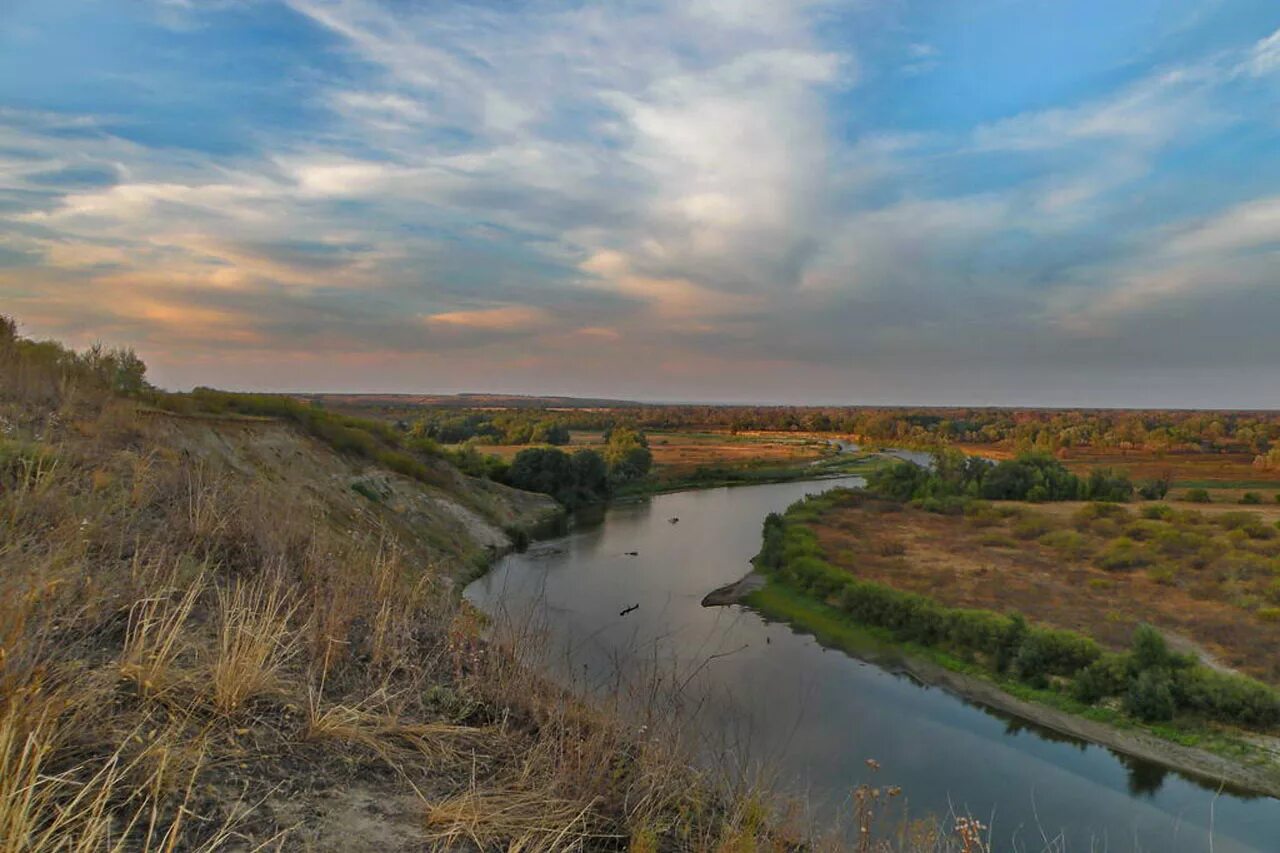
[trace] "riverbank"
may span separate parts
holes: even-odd
[[[821,458],[801,465],[789,464],[785,465],[749,463],[741,464],[728,463],[705,466],[693,472],[664,477],[661,471],[642,480],[627,484],[616,492],[613,499],[619,501],[642,499],[650,496],[686,491],[737,486],[764,485],[791,482],[824,480],[852,476],[865,476],[881,466],[895,460],[886,453],[838,449]]]
[[[770,620],[786,622],[794,628],[812,634],[822,645],[840,650],[894,672],[905,674],[922,684],[942,688],[962,698],[1063,734],[1167,767],[1212,787],[1222,786],[1240,793],[1254,793],[1280,799],[1280,767],[1276,764],[1280,743],[1247,742],[1220,734],[1202,747],[1177,742],[1186,735],[1178,730],[1144,726],[1120,718],[1118,714],[1073,703],[1058,694],[994,677],[973,665],[932,649],[896,640],[886,630],[852,624],[841,611],[796,592],[754,570],[741,579],[710,592],[703,600],[703,606],[744,605]],[[1271,752],[1271,762],[1258,756],[1261,750]],[[1254,763],[1246,763],[1245,754],[1254,754]]]

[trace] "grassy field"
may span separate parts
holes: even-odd
[[[1116,650],[1126,647],[1137,624],[1148,621],[1167,632],[1174,647],[1195,651],[1212,662],[1278,683],[1280,674],[1280,506],[1263,506],[1251,512],[1225,505],[1158,504],[1112,505],[1068,502],[1044,504],[980,504],[964,516],[945,516],[883,502],[841,507],[824,514],[813,526],[827,560],[864,578],[930,596],[947,605],[1019,612],[1035,621],[1085,634]]]
[[[817,460],[829,451],[827,442],[810,437],[800,437],[787,433],[761,433],[738,435],[727,433],[664,431],[649,431],[647,435],[656,472],[672,477],[684,476],[703,466],[765,463],[790,465]],[[570,443],[563,449],[570,450],[582,447],[603,448],[604,442],[602,432],[573,430]],[[481,445],[481,451],[509,460],[530,445]]]

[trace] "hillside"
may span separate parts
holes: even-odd
[[[755,797],[724,793],[714,778],[695,771],[652,719],[643,740],[633,724],[584,706],[544,683],[520,662],[522,649],[486,631],[483,618],[460,603],[460,583],[517,538],[561,516],[551,499],[462,475],[442,458],[420,460],[409,477],[333,447],[288,421],[238,415],[179,414],[154,408],[129,352],[72,353],[53,344],[23,341],[7,323],[0,336],[0,851],[295,849],[334,851],[493,848],[727,849],[772,837]]]

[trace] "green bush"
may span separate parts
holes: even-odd
[[[1184,499],[1190,502],[1199,503],[1211,503],[1211,498],[1209,492],[1203,488],[1191,488],[1184,494]]]
[[[1089,539],[1081,533],[1074,530],[1063,529],[1049,532],[1040,537],[1038,541],[1045,546],[1051,548],[1068,557],[1079,557],[1085,554],[1089,549]]]
[[[1142,672],[1131,682],[1125,701],[1125,708],[1127,712],[1138,719],[1148,722],[1161,722],[1170,720],[1174,717],[1175,707],[1171,676],[1168,671],[1160,669],[1150,669]]]
[[[1117,571],[1135,568],[1147,565],[1153,562],[1153,557],[1146,548],[1128,537],[1120,537],[1107,542],[1095,559],[1098,567],[1110,571]]]
[[[1104,502],[1095,502],[1081,507],[1072,515],[1073,523],[1079,526],[1087,526],[1096,520],[1103,519],[1113,520],[1117,522],[1126,522],[1132,519],[1132,515],[1127,508],[1114,503]]]
[[[1258,728],[1270,728],[1280,723],[1280,692],[1255,680],[1241,676],[1217,672],[1201,665],[1178,670],[1172,683],[1174,696],[1179,707],[1215,720],[1221,720]]]
[[[1175,516],[1176,512],[1173,507],[1162,503],[1157,503],[1144,506],[1140,509],[1142,517],[1147,519],[1169,521]]]
[[[1127,537],[1139,541],[1149,541],[1157,538],[1160,534],[1169,529],[1168,525],[1161,522],[1148,519],[1140,519],[1130,523],[1124,528],[1124,532]]]
[[[937,514],[952,516],[964,514],[968,505],[972,499],[961,496],[944,496],[940,497],[930,496],[916,501],[916,505],[922,510]]]
[[[1134,492],[1134,487],[1126,473],[1106,468],[1096,468],[1090,472],[1090,476],[1082,488],[1082,496],[1091,501],[1112,502],[1126,502],[1132,499]]]
[[[1261,521],[1261,517],[1255,512],[1229,511],[1220,514],[1213,518],[1214,523],[1227,530],[1243,529],[1252,525],[1256,525]]]
[[[1047,517],[1038,513],[1027,513],[1012,526],[1012,534],[1016,537],[1023,540],[1036,539],[1053,530],[1053,522]]]
[[[1160,530],[1150,541],[1150,546],[1160,553],[1170,556],[1185,556],[1193,554],[1203,548],[1212,544],[1210,537],[1194,531],[1172,528]]]
[[[1069,677],[1098,660],[1102,653],[1101,647],[1094,640],[1072,632],[1041,628],[1033,628],[1028,630],[1019,645],[1013,661],[1013,668],[1020,678],[1034,684],[1042,685],[1046,683],[1046,677],[1052,675]]]
[[[1240,504],[1249,505],[1257,505],[1262,503],[1262,496],[1256,492],[1245,492],[1242,496],[1239,501]]]
[[[1126,655],[1111,653],[1105,653],[1079,673],[1072,685],[1073,695],[1082,701],[1092,704],[1108,697],[1120,695],[1126,691],[1129,680],[1128,660]]]

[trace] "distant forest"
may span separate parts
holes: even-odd
[[[324,403],[338,407],[355,407],[397,420],[448,444],[474,438],[485,444],[560,443],[564,430],[604,430],[621,423],[644,430],[785,431],[822,433],[854,437],[862,442],[908,447],[930,447],[952,444],[998,447],[1013,452],[1035,451],[1053,453],[1073,448],[1170,452],[1182,451],[1250,453],[1259,468],[1280,468],[1280,411],[1238,411],[940,408],[820,407],[632,404],[598,408],[484,409],[434,408],[393,403],[389,400],[328,399]]]

